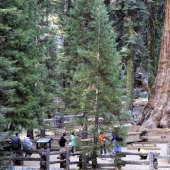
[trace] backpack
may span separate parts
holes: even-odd
[[[123,138],[119,137],[117,137],[117,141],[121,141],[119,142],[123,141]]]
[[[60,138],[58,144],[59,142],[60,147],[61,145],[61,140],[63,139]]]

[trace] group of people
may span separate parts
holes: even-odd
[[[22,142],[21,141],[20,136],[19,138],[19,133],[16,133],[15,137],[13,139],[7,140],[5,141],[10,144],[13,150],[16,151],[22,148],[26,152],[25,157],[30,157],[32,154],[30,150],[32,149],[31,135],[29,134],[26,135],[28,136],[24,138]],[[114,134],[113,135],[111,140],[112,148],[112,154],[117,154],[115,153],[121,152],[122,148],[122,143],[123,139]],[[99,140],[101,147],[100,154],[107,154],[106,149],[105,137],[103,133],[101,131],[99,135]],[[70,151],[72,153],[74,153],[75,147],[75,134],[73,131],[70,136],[70,140],[69,144],[71,148]],[[60,140],[58,141],[62,151],[65,148],[66,144],[66,133],[63,133],[63,134]],[[138,148],[138,152],[143,153],[140,155],[141,159],[147,159],[147,155],[145,154],[145,150],[141,148]],[[19,155],[21,154],[19,152],[15,152]]]
[[[112,154],[115,154],[117,152],[121,152],[121,143],[123,140],[123,139],[118,137],[117,135],[113,135],[112,139],[111,140],[112,146],[113,146],[112,150]],[[105,137],[103,133],[101,132],[100,131],[99,138],[99,139],[101,146],[100,154],[107,154],[106,150]],[[73,131],[70,136],[70,140],[69,144],[71,147],[70,152],[73,153],[74,153],[75,147],[75,135]],[[62,151],[65,148],[66,144],[66,133],[63,133],[63,134],[59,141],[59,145],[60,145]]]
[[[114,134],[111,140],[112,148],[112,154],[114,154],[118,152],[121,152],[121,147],[122,149],[121,143],[123,140],[123,139]],[[107,154],[106,150],[105,137],[103,133],[101,131],[99,135],[99,140],[101,145],[101,149],[100,154]]]
[[[121,147],[123,139],[122,138],[117,136],[118,135],[113,134],[113,136],[111,140],[112,148],[112,153],[114,156],[117,152],[118,153],[122,151],[122,145]],[[105,155],[106,153],[107,155],[106,150],[105,137],[103,133],[101,132],[100,131],[99,140],[101,145],[101,149],[100,154],[104,155],[103,154],[103,150]],[[142,148],[138,148],[138,152],[141,153],[140,157],[142,160],[147,159],[147,155],[145,150]]]
[[[75,147],[75,134],[73,131],[70,136],[70,140],[69,145],[71,148],[70,152],[73,153],[74,153]],[[66,133],[63,133],[63,135],[59,141],[59,144],[62,150],[65,148],[66,144]]]
[[[7,139],[6,141],[15,152],[17,156],[20,156],[20,152],[18,152],[16,151],[22,148],[24,149],[22,150],[24,150],[26,154],[25,153],[25,157],[29,157],[33,154],[29,151],[32,149],[31,135],[30,134],[26,135],[28,136],[24,138],[22,142],[19,135],[19,133],[17,133],[14,135],[16,136],[11,139]]]

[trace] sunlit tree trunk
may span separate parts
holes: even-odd
[[[170,0],[166,0],[165,5],[165,17],[163,33],[161,48],[160,53],[160,57],[158,65],[157,75],[151,91],[151,96],[143,112],[141,120],[137,123],[139,124],[149,128],[162,127],[170,127]]]
[[[134,85],[134,57],[133,50],[131,50],[126,59],[126,70],[127,74],[126,79],[126,88],[128,91],[127,95],[128,95],[127,109],[131,111],[132,111],[133,107],[132,108],[133,101]],[[133,25],[132,19],[130,18],[131,17],[127,18],[127,23],[129,23],[127,30],[127,32],[129,36],[130,37],[133,33],[134,30]],[[133,48],[132,46],[129,48]]]

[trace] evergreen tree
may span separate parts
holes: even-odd
[[[15,0],[12,2],[8,0],[2,3],[1,9],[12,9],[12,11],[3,12],[0,18],[2,22],[1,23],[1,39],[3,40],[1,44],[1,53],[2,57],[7,58],[12,62],[16,61],[15,66],[19,70],[13,74],[12,80],[18,82],[18,84],[15,88],[15,96],[10,98],[7,104],[14,108],[5,114],[8,121],[8,128],[12,130],[16,130],[24,128],[29,129],[27,128],[33,127],[40,122],[36,118],[40,119],[42,123],[42,119],[49,111],[53,109],[51,106],[53,103],[55,84],[56,84],[51,77],[55,71],[55,67],[52,68],[55,55],[55,49],[54,42],[51,37],[51,33],[48,28],[49,27],[48,20],[49,13],[47,0],[45,0],[42,2],[31,0],[23,0],[19,1]]]
[[[8,121],[10,129],[13,130],[21,129],[23,127],[27,127],[32,126],[34,122],[33,120],[35,116],[34,108],[37,104],[37,99],[34,94],[34,90],[35,84],[38,78],[37,75],[37,70],[35,66],[37,62],[34,42],[35,23],[33,21],[33,14],[30,5],[30,1],[13,1],[13,3],[7,1],[3,4],[2,8],[14,8],[13,12],[2,15],[2,24],[10,27],[2,32],[1,36],[3,36],[5,40],[1,47],[2,55],[4,58],[8,57],[10,61],[16,61],[15,66],[20,69],[13,75],[13,80],[17,81],[18,84],[15,90],[16,94],[12,99],[11,97],[9,102],[14,109],[5,115]]]
[[[5,117],[6,113],[11,112],[14,108],[9,104],[10,100],[15,94],[15,87],[17,84],[17,82],[13,81],[12,78],[13,73],[14,73],[18,70],[14,67],[13,66],[15,62],[11,62],[7,59],[6,59],[1,56],[0,57],[0,150],[3,150],[9,144],[5,143],[5,141],[8,137],[9,134],[4,132],[6,131],[4,130],[8,129],[8,123],[6,118]],[[6,156],[10,153],[6,150],[5,151],[0,153],[0,169],[6,169],[11,164],[11,160],[9,156],[8,155],[8,159],[4,160],[5,155]],[[1,26],[0,30],[2,28]]]
[[[17,86],[18,82],[12,79],[15,77],[13,76],[18,70],[15,66],[16,61],[10,61],[10,58],[7,56],[4,57],[3,52],[3,48],[2,48],[5,42],[5,38],[4,33],[5,33],[10,30],[10,27],[7,25],[3,25],[3,16],[7,14],[15,13],[15,9],[10,7],[6,8],[0,5],[0,51],[1,51],[0,56],[0,150],[3,150],[8,145],[4,142],[6,138],[7,139],[9,134],[4,132],[8,129],[8,122],[5,116],[6,116],[6,114],[13,111],[14,109],[14,107],[12,105],[12,99],[14,98],[15,94],[15,87]],[[6,158],[4,161],[4,157],[8,155],[10,153],[7,151],[0,153],[0,169],[5,169],[9,167],[11,163],[11,160],[9,156],[8,157],[8,161]],[[0,4],[4,4],[2,3],[0,3]]]
[[[41,33],[37,35],[37,43],[38,45],[39,43],[42,54],[37,67],[39,68],[40,77],[40,81],[39,88],[41,89],[39,95],[38,93],[39,99],[39,103],[38,103],[40,110],[39,118],[42,126],[42,119],[52,115],[53,114],[55,107],[55,105],[53,101],[56,96],[56,94],[58,83],[57,84],[58,79],[58,75],[57,66],[58,68],[57,61],[57,53],[56,49],[57,45],[56,40],[54,37],[56,37],[56,29],[54,25],[55,19],[55,2],[47,0],[45,0],[37,4],[37,9],[38,25],[41,29]]]
[[[73,9],[70,10],[70,14],[67,19],[65,43],[65,52],[63,60],[63,69],[66,76],[66,85],[64,89],[63,99],[65,103],[66,112],[70,112],[75,114],[85,112],[88,117],[95,117],[95,124],[91,130],[94,138],[94,145],[92,145],[93,163],[93,167],[95,167],[97,162],[96,157],[98,146],[98,132],[100,131],[104,132],[111,131],[115,129],[114,125],[119,124],[120,120],[124,119],[124,115],[122,111],[121,100],[121,89],[119,75],[120,56],[116,48],[114,32],[111,32],[112,28],[109,22],[107,10],[102,0],[96,0],[92,1],[88,0],[81,0],[75,2]],[[104,122],[99,125],[98,121],[99,116],[103,118]]]

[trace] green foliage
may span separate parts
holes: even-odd
[[[1,23],[0,27],[1,33],[0,40],[1,46],[0,48],[2,57],[8,59],[12,63],[12,67],[8,66],[12,72],[12,68],[16,68],[15,72],[13,71],[7,78],[7,70],[5,79],[7,79],[6,83],[11,80],[10,84],[14,83],[18,85],[10,92],[15,91],[12,96],[8,97],[6,96],[1,100],[1,104],[3,109],[4,115],[8,121],[7,129],[16,130],[22,130],[22,128],[26,128],[35,127],[47,114],[51,114],[54,109],[53,105],[54,105],[53,101],[55,93],[54,92],[56,88],[56,76],[55,72],[56,68],[55,65],[56,49],[54,39],[52,38],[54,29],[49,30],[50,25],[50,21],[48,19],[49,15],[53,12],[53,7],[49,8],[49,4],[48,1],[41,1],[28,0],[20,0],[22,1],[14,0],[13,2],[6,0],[1,7],[0,14],[1,12],[0,19]],[[1,86],[5,86],[5,82],[3,82]],[[0,72],[1,75],[3,76],[3,72]],[[5,107],[13,109],[5,109]]]
[[[6,128],[7,121],[4,116],[0,113],[0,152],[1,150],[0,155],[0,169],[4,169],[8,168],[11,164],[11,160],[13,155],[10,153],[8,149],[5,148],[9,147],[10,144],[6,143],[5,140],[8,139],[10,134],[6,132],[4,132],[4,128],[5,130]],[[7,157],[7,159],[3,159],[6,157]]]

